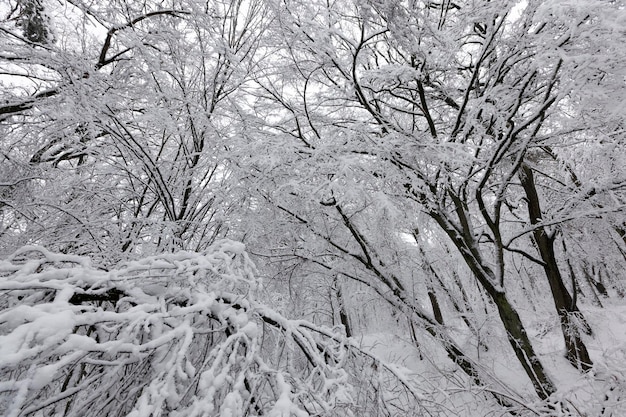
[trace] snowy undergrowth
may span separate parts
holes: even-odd
[[[558,331],[542,335],[542,359],[549,363],[560,388],[550,407],[534,401],[515,370],[494,372],[485,365],[487,357],[475,358],[485,374],[493,373],[492,386],[475,387],[435,344],[422,340],[418,351],[413,342],[381,333],[347,340],[339,330],[318,326],[306,320],[290,320],[262,303],[257,294],[261,285],[242,244],[223,240],[204,253],[182,252],[149,257],[108,270],[93,268],[88,258],[50,252],[40,247],[24,247],[0,263],[0,414],[6,416],[182,416],[413,416],[562,415],[626,415],[624,374],[626,355],[626,306],[616,305],[586,313],[596,333],[590,344],[596,365],[593,372],[583,375],[570,368],[558,352]],[[497,403],[495,393],[508,400],[509,408]]]
[[[382,361],[392,363],[404,368],[404,372],[424,390],[429,392],[429,399],[447,409],[449,416],[498,416],[502,415],[547,416],[553,417],[562,416],[578,417],[589,416],[621,417],[626,415],[626,304],[622,299],[613,301],[605,300],[603,308],[587,306],[581,308],[594,334],[586,338],[595,366],[590,372],[582,373],[572,367],[565,357],[563,339],[557,318],[540,320],[527,317],[528,327],[538,348],[542,362],[546,364],[559,389],[548,402],[542,402],[536,399],[529,381],[508,350],[503,330],[494,325],[488,340],[489,351],[472,349],[469,342],[466,352],[474,352],[473,359],[483,372],[491,376],[489,387],[475,387],[470,384],[467,377],[449,360],[441,347],[426,337],[419,339],[419,346],[413,341],[396,333],[379,332],[362,335],[355,338],[361,348],[378,356]],[[506,410],[494,406],[489,397],[489,392],[499,392],[520,407]]]
[[[242,244],[223,240],[204,253],[181,252],[150,257],[108,270],[93,267],[88,258],[50,252],[40,247],[24,247],[0,263],[0,414],[8,417],[27,416],[194,416],[297,416],[320,415],[357,416],[397,415],[447,415],[445,409],[431,398],[404,369],[379,360],[375,355],[362,350],[338,331],[317,326],[307,321],[287,319],[259,301],[256,294],[260,284]]]
[[[544,345],[550,347],[545,351],[546,362],[551,359],[551,366],[560,388],[555,397],[571,405],[577,415],[586,416],[608,416],[617,417],[626,415],[626,305],[623,299],[610,300],[606,299],[602,308],[589,306],[582,308],[583,312],[593,331],[593,335],[586,337],[591,357],[594,362],[594,368],[586,374],[581,374],[572,369],[564,358],[562,344],[557,332],[552,332],[545,338]]]

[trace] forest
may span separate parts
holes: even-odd
[[[252,417],[503,416],[626,416],[626,2],[617,0],[7,0],[0,3],[0,416]]]

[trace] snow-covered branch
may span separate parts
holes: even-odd
[[[42,412],[63,416],[106,415],[151,416],[165,413],[174,416],[227,415],[348,415],[344,411],[364,407],[361,415],[376,414],[376,398],[388,394],[403,399],[395,404],[405,410],[415,409],[422,397],[414,384],[407,380],[404,373],[359,349],[339,332],[299,320],[290,320],[256,300],[260,282],[255,276],[255,268],[239,242],[220,241],[203,253],[181,252],[150,257],[130,262],[109,270],[95,269],[88,258],[50,252],[38,246],[23,247],[0,263],[0,373],[0,410],[3,415],[14,417],[32,415]],[[385,375],[385,386],[378,386],[377,379],[371,380],[369,373],[380,368]],[[366,392],[369,400],[357,405],[355,394]]]

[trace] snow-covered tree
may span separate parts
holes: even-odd
[[[519,311],[520,276],[515,267],[521,263],[542,278],[542,305],[552,305],[561,326],[567,360],[583,372],[593,365],[581,332],[591,332],[577,304],[577,286],[568,286],[566,260],[556,242],[573,220],[601,217],[605,223],[622,210],[623,171],[614,169],[600,187],[579,186],[572,201],[554,200],[554,188],[572,194],[570,151],[587,147],[587,142],[607,135],[611,144],[624,139],[619,117],[598,114],[598,109],[616,106],[615,91],[623,92],[624,34],[623,29],[624,7],[616,2],[568,2],[556,4],[541,1],[441,2],[274,2],[279,25],[274,30],[284,45],[258,80],[259,113],[276,122],[268,126],[282,145],[283,158],[250,159],[265,180],[260,193],[307,235],[308,247],[296,246],[292,252],[333,274],[337,272],[374,290],[447,346],[449,356],[460,363],[467,374],[479,380],[474,369],[464,361],[465,353],[453,353],[451,341],[432,328],[443,322],[432,280],[438,274],[464,274],[464,290],[477,291],[487,297],[487,308],[498,315],[511,349],[540,398],[547,398],[558,389],[538,355]],[[466,267],[458,271],[432,269],[435,246],[449,254],[451,247]],[[422,250],[406,250],[406,236],[414,234]],[[432,311],[427,313],[417,307],[430,300]],[[275,149],[259,142],[257,154]],[[419,264],[426,265],[424,274],[413,274]],[[458,302],[455,315],[469,309]],[[465,321],[472,332],[478,324]],[[606,51],[600,46],[605,42],[613,44]],[[415,288],[421,288],[421,298],[413,294]]]
[[[610,316],[626,292],[623,269],[626,254],[624,122],[626,89],[626,9],[622,1],[493,0],[489,1],[349,0],[174,0],[160,1],[7,0],[0,9],[0,121],[0,322],[1,354],[0,407],[11,415],[37,414],[176,415],[475,415],[501,413],[562,415],[619,413],[625,385],[620,373],[623,347],[604,348],[605,326],[597,316]],[[402,347],[402,358],[391,364],[373,354],[382,343],[387,360]],[[259,268],[255,271],[241,245],[223,238],[243,241]]]
[[[132,253],[147,254],[179,249],[202,250],[215,239],[227,235],[232,227],[228,213],[242,204],[246,197],[231,180],[232,140],[241,130],[240,90],[259,59],[259,43],[268,20],[259,2],[226,1],[213,3],[210,7],[191,1],[165,7],[158,2],[126,2],[91,5],[65,1],[62,6],[50,4],[46,9],[58,40],[44,45],[25,41],[11,21],[3,22],[1,65],[7,77],[0,110],[3,126],[4,194],[5,254],[25,243],[38,243],[70,253],[97,254],[108,261],[132,257]],[[15,186],[27,187],[30,193],[28,205],[12,200]]]
[[[0,263],[0,413],[11,417],[35,415],[75,416],[93,415],[122,416],[262,416],[283,416],[336,415],[340,416],[417,415],[441,412],[446,407],[435,400],[438,393],[427,394],[428,387],[419,385],[403,368],[390,364],[363,350],[340,332],[302,320],[290,320],[261,302],[262,285],[241,243],[220,240],[203,253],[183,252],[154,256],[126,263],[114,269],[104,270],[93,267],[89,258],[50,252],[40,247],[25,246]]]

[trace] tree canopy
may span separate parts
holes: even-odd
[[[624,412],[623,337],[609,343],[604,337],[624,304],[626,248],[626,133],[626,6],[623,1],[529,0],[454,1],[182,0],[155,1],[9,0],[0,12],[0,208],[0,410],[9,415],[412,415],[618,415]],[[403,359],[375,347],[394,336]]]

